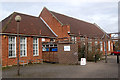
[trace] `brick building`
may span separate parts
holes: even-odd
[[[56,36],[57,34],[58,39],[66,39],[66,37],[71,39],[70,40],[76,41],[81,39],[85,39],[85,35],[89,41],[90,39],[92,43],[89,45],[93,45],[100,44],[100,51],[103,51],[103,54],[105,54],[105,44],[104,40],[106,32],[100,28],[97,24],[94,23],[94,24],[80,20],[74,18],[58,13],[48,10],[45,6],[41,13],[39,17],[44,23],[48,25],[48,26],[55,34]],[[107,35],[107,40],[108,38],[107,45],[107,53],[111,53],[109,52],[113,51],[113,45],[111,40],[110,39],[111,35]],[[81,36],[83,37],[80,37]]]
[[[26,64],[28,60],[31,60],[42,59],[42,39],[46,38],[46,41],[50,41],[50,38],[55,38],[55,36],[54,35],[42,21],[42,20],[37,17],[32,16],[28,15],[15,12],[9,16],[3,20],[2,21],[2,33],[0,33],[0,36],[2,40],[1,41],[2,44],[0,45],[2,46],[0,50],[2,50],[2,66],[12,65],[16,65],[17,63],[17,46],[16,48],[17,44],[17,24],[15,20],[15,16],[18,15],[20,15],[22,19],[20,23],[19,32],[20,37],[19,38],[19,47],[20,55],[19,53],[20,59],[21,60],[25,61]]]
[[[1,42],[0,42],[2,47],[0,47],[0,51],[2,51],[1,56],[0,56],[2,59],[2,66],[12,65],[16,65],[17,63],[17,47],[16,49],[17,44],[16,39],[17,41],[17,24],[15,20],[15,16],[18,15],[20,15],[22,19],[20,23],[20,27],[19,34],[20,35],[19,40],[19,49],[20,53],[19,54],[20,60],[24,60],[26,64],[28,61],[29,60],[33,60],[42,59],[42,54],[44,51],[44,50],[42,47],[44,47],[44,45],[42,46],[42,43],[47,42],[51,42],[51,41],[55,42],[58,40],[62,39],[62,40],[70,38],[69,39],[76,41],[80,39],[79,35],[86,36],[87,36],[88,39],[95,39],[96,37],[100,38],[104,37],[105,32],[101,29],[100,28],[98,25],[90,23],[80,20],[70,17],[64,15],[51,11],[44,7],[42,11],[38,17],[33,16],[19,13],[15,12],[3,20],[1,21],[2,25],[2,30],[0,33]],[[108,41],[107,46],[107,51],[110,52],[112,51],[112,42],[110,41]],[[96,43],[101,43],[101,51],[104,51],[104,42],[99,42],[99,41]],[[52,45],[55,46],[50,50],[56,50],[56,44]],[[83,36],[82,38],[84,38]],[[47,46],[46,44],[45,46]]]

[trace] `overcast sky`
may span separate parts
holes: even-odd
[[[3,12],[1,13],[0,14],[0,21],[2,20],[14,12],[18,12],[30,15],[37,16],[35,17],[39,16],[40,13],[44,7],[48,8],[49,10],[69,16],[82,20],[92,23],[96,23],[98,25],[104,30],[108,33],[113,32],[117,32],[118,30],[118,1],[116,0],[98,1],[98,0],[96,1],[94,0],[90,2],[89,0],[89,2],[85,0],[86,1],[80,0],[56,0],[58,1],[52,0],[43,0],[39,1],[33,0],[24,2],[21,0],[21,2],[17,2],[13,1],[9,2],[8,0],[1,0],[0,5],[0,12]]]

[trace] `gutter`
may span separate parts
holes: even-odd
[[[31,37],[35,37],[46,38],[57,38],[55,37],[44,36],[38,35],[31,35],[19,34],[21,36]],[[9,33],[0,33],[0,35],[6,35],[17,36],[17,34]]]

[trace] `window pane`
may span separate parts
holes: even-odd
[[[25,56],[26,54],[26,38],[24,37],[19,38],[21,39],[20,48],[21,52],[21,56]]]
[[[8,39],[9,43],[9,55],[10,57],[14,57],[15,55],[15,48],[16,50],[15,45],[15,37],[9,37],[9,41]]]
[[[38,53],[38,39],[37,38],[33,38],[33,55],[37,55]]]

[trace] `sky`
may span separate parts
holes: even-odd
[[[2,20],[14,12],[17,12],[26,14],[38,17],[43,8],[45,7],[50,10],[58,13],[62,14],[79,19],[80,20],[86,21],[91,23],[95,23],[102,29],[108,33],[111,33],[118,32],[118,0],[88,0],[90,1],[84,0],[30,0],[22,1],[24,0],[19,0],[19,2],[14,0],[8,1],[10,0],[1,0],[0,3],[0,12],[3,12],[1,13],[0,14],[0,21]]]

